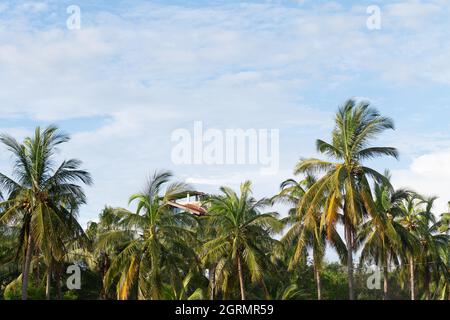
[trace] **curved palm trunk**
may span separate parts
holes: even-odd
[[[411,296],[411,300],[415,300],[415,285],[414,270],[413,257],[411,256],[409,260],[410,268],[410,282]]]
[[[50,262],[47,270],[46,287],[46,299],[49,300],[50,300],[51,296],[50,292],[51,290],[51,286],[52,268],[52,263]]]
[[[351,229],[347,222],[345,226],[345,235],[347,247],[347,268],[348,278],[349,296],[349,300],[354,300],[354,287],[353,266],[353,241]]]
[[[30,234],[28,237],[28,242],[25,255],[25,260],[23,265],[22,276],[22,300],[27,300],[27,295],[28,281],[30,268],[32,257],[32,253],[34,249],[34,243],[32,238]]]
[[[321,283],[320,272],[319,268],[318,268],[315,263],[314,267],[314,271],[316,283],[317,291],[317,299],[320,300],[322,299],[321,294]]]
[[[383,278],[384,282],[383,291],[383,300],[389,300],[388,293],[388,278],[389,274],[388,265],[388,258],[386,257],[384,261],[383,268]]]
[[[242,266],[241,264],[241,260],[240,253],[237,253],[237,259],[236,257],[237,263],[238,273],[240,285],[241,299],[242,300],[246,300],[245,293],[244,283]]]
[[[267,300],[271,300],[271,296],[269,292],[267,287],[263,278],[260,279],[260,285],[262,286],[264,293],[266,301]]]

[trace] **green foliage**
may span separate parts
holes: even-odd
[[[14,281],[4,290],[3,295],[4,300],[20,300],[21,298],[21,281]],[[45,289],[42,285],[36,286],[34,282],[35,281],[31,281],[28,286],[27,292],[28,294],[28,298],[31,300],[41,300],[45,299]]]
[[[59,166],[55,166],[55,153],[60,145],[69,141],[69,137],[58,130],[57,126],[50,126],[45,129],[37,128],[33,136],[25,138],[21,144],[13,137],[6,134],[0,135],[0,140],[11,154],[14,161],[12,178],[0,172],[0,186],[6,198],[0,202],[0,224],[13,227],[19,230],[17,234],[17,253],[24,261],[22,269],[23,276],[22,297],[26,299],[26,290],[31,262],[36,253],[41,254],[50,273],[53,266],[63,260],[68,248],[76,243],[85,234],[76,219],[78,207],[86,202],[86,198],[82,188],[76,183],[92,184],[92,179],[88,172],[80,169],[81,161],[74,159],[63,161]]]
[[[118,239],[129,238],[124,248],[112,261],[108,270],[105,275],[105,288],[108,289],[115,283],[117,299],[162,299],[164,283],[169,283],[176,292],[182,285],[183,279],[190,268],[194,268],[199,264],[194,249],[197,241],[195,231],[196,220],[189,213],[175,213],[170,209],[169,202],[189,192],[189,186],[179,182],[169,183],[172,176],[171,172],[156,172],[151,178],[144,192],[131,196],[130,201],[138,203],[136,212],[120,209],[116,210],[115,214],[120,218],[118,224],[122,227],[117,231],[108,232],[102,235],[99,241],[100,246],[109,245]]]
[[[73,291],[68,291],[64,293],[63,300],[79,300],[80,297],[79,296],[77,292]]]
[[[173,208],[173,202],[193,192],[192,187],[180,182],[173,182],[171,172],[155,172],[143,191],[130,197],[130,202],[136,205],[136,211],[107,207],[100,213],[98,222],[91,222],[84,231],[77,221],[78,209],[87,201],[81,184],[90,184],[92,180],[88,172],[80,169],[80,160],[67,160],[56,166],[54,157],[57,147],[70,139],[53,126],[43,129],[37,128],[34,135],[20,142],[8,135],[1,135],[0,140],[8,149],[14,161],[12,179],[0,172],[0,299],[44,299],[48,290],[51,298],[71,300],[118,299],[147,299],[186,300],[220,299],[339,300],[350,299],[450,299],[450,213],[437,214],[434,210],[434,198],[428,198],[407,190],[396,190],[391,184],[388,171],[382,174],[363,164],[366,160],[383,156],[398,157],[396,148],[370,146],[378,134],[395,127],[392,120],[382,116],[368,104],[349,100],[337,112],[330,142],[316,140],[317,151],[329,159],[302,159],[294,169],[299,179],[288,179],[281,184],[280,192],[271,199],[256,199],[253,195],[250,181],[244,182],[237,191],[223,185],[218,194],[207,195],[203,204],[208,214],[200,218]],[[81,266],[81,290],[68,290],[65,285],[67,279],[66,268],[74,264]],[[365,270],[369,266],[381,269],[379,289],[369,289],[368,282],[373,273]],[[270,208],[276,202],[290,205],[288,216],[281,218]],[[325,250],[334,250],[340,262],[327,263]],[[353,255],[360,259],[355,267]],[[50,281],[46,289],[46,275]]]

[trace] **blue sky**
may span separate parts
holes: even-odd
[[[334,112],[347,98],[356,97],[370,100],[381,112],[395,120],[397,129],[380,137],[378,144],[398,147],[401,153],[400,161],[386,159],[370,163],[380,170],[391,168],[395,184],[440,197],[437,210],[444,210],[450,197],[450,34],[450,0],[412,1],[246,1],[76,1],[1,1],[0,9],[0,130],[21,137],[31,133],[35,126],[55,123],[72,135],[72,142],[63,148],[61,157],[79,157],[94,176],[95,185],[88,189],[89,203],[79,215],[83,223],[96,218],[103,205],[126,206],[129,195],[141,189],[148,174],[157,169],[172,169],[179,179],[193,183],[198,189],[213,192],[223,183],[235,187],[244,179],[252,179],[256,196],[269,196],[275,193],[281,180],[292,176],[292,169],[300,157],[315,156],[314,143],[316,138],[329,139]],[[170,162],[171,132],[178,128],[191,129],[198,119],[208,128],[280,129],[281,166],[277,175],[261,176],[257,166],[176,166]],[[380,6],[382,22],[380,30],[367,30],[367,5]],[[67,5],[78,5],[81,10],[81,30],[67,30]],[[0,172],[10,172],[11,159],[4,149],[0,149]]]

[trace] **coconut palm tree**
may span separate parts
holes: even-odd
[[[136,212],[120,209],[115,213],[121,217],[122,233],[133,233],[132,238],[122,251],[112,260],[104,280],[107,289],[111,286],[114,280],[118,280],[116,284],[116,292],[118,300],[123,300],[135,297],[139,299],[151,299],[158,300],[163,298],[164,283],[168,283],[173,287],[182,288],[182,283],[188,272],[198,265],[195,252],[196,236],[194,229],[196,222],[194,217],[187,213],[176,213],[169,205],[170,201],[184,197],[189,191],[189,186],[183,183],[176,182],[169,184],[172,174],[168,172],[155,172],[149,181],[144,191],[131,196],[130,203],[136,202],[137,206]],[[124,238],[119,232],[105,234],[99,241],[107,245],[119,237]]]
[[[438,274],[439,279],[435,285],[435,298],[443,300],[450,300],[450,244],[445,248],[440,248],[442,261],[445,263],[446,267],[439,276]],[[448,240],[450,236],[450,202],[448,202],[448,211],[442,214],[441,215],[439,221],[436,223],[437,231],[446,236]]]
[[[332,133],[332,139],[331,144],[322,140],[317,140],[316,144],[318,152],[326,155],[335,160],[335,162],[313,158],[301,160],[296,167],[295,173],[324,173],[312,187],[307,191],[300,204],[300,210],[305,210],[304,214],[314,216],[319,208],[324,207],[322,221],[331,231],[337,223],[340,211],[343,215],[344,230],[347,247],[347,267],[349,290],[349,299],[354,300],[353,261],[353,253],[355,249],[355,242],[356,228],[367,213],[375,215],[375,211],[368,179],[371,178],[378,182],[385,181],[389,183],[384,176],[375,170],[363,165],[365,160],[382,156],[388,156],[399,157],[396,148],[386,147],[373,147],[369,144],[376,136],[388,129],[394,129],[394,125],[391,119],[381,116],[378,111],[365,102],[357,103],[353,100],[349,100],[338,110],[335,120],[335,127]]]
[[[77,251],[72,252],[73,259],[81,258],[91,269],[98,273],[100,278],[103,280],[111,264],[111,261],[126,247],[133,238],[133,232],[129,230],[124,229],[121,224],[122,218],[120,211],[111,207],[106,207],[99,213],[99,222],[89,222],[86,232],[89,241],[89,245]],[[103,286],[99,295],[99,299],[103,300],[107,298],[107,289]]]
[[[36,128],[34,136],[28,137],[21,143],[11,136],[4,134],[0,136],[0,140],[11,153],[14,159],[13,179],[0,172],[0,186],[8,195],[7,199],[0,204],[4,209],[0,219],[0,223],[18,223],[21,229],[19,243],[19,251],[23,255],[22,278],[22,299],[27,299],[28,276],[30,271],[30,266],[35,250],[42,252],[46,258],[47,265],[50,273],[53,259],[64,255],[64,236],[83,231],[77,223],[71,206],[82,204],[86,201],[83,189],[78,183],[91,184],[92,180],[88,172],[80,169],[81,161],[73,159],[65,161],[56,167],[54,157],[58,146],[69,141],[69,137],[59,131],[56,126],[50,126],[45,129]]]
[[[15,276],[18,272],[19,266],[15,258],[15,247],[17,247],[19,235],[19,229],[13,226],[0,225],[0,289],[13,281],[16,276]]]
[[[303,250],[312,250],[314,275],[316,283],[318,301],[322,299],[321,290],[321,281],[320,274],[327,244],[327,234],[329,234],[330,243],[337,251],[340,257],[345,260],[346,250],[345,245],[336,229],[328,230],[321,228],[320,221],[321,218],[320,209],[313,215],[307,216],[314,219],[306,219],[298,209],[301,200],[305,193],[316,181],[315,177],[308,175],[305,179],[299,182],[293,179],[289,179],[283,182],[280,187],[280,193],[273,198],[274,201],[288,204],[293,206],[289,211],[289,216],[282,220],[287,225],[291,227],[281,240],[283,244],[295,247],[294,251],[289,263],[289,270],[291,270],[296,266],[303,255]]]
[[[429,299],[431,294],[430,289],[432,282],[439,283],[442,275],[447,278],[448,270],[447,254],[450,241],[448,234],[441,232],[442,225],[441,221],[437,221],[435,215],[432,213],[435,197],[425,198],[417,194],[413,194],[407,200],[403,201],[401,208],[401,215],[396,218],[408,231],[415,240],[415,244],[408,250],[406,250],[405,254],[409,268],[409,282],[410,286],[411,300],[417,299],[417,290],[418,284],[421,284],[424,299]],[[416,279],[419,274],[420,283],[416,283]]]
[[[401,215],[397,216],[396,220],[406,228],[410,236],[414,238],[414,245],[404,251],[405,260],[404,265],[408,266],[409,276],[410,294],[411,300],[415,300],[416,296],[415,277],[416,273],[415,266],[415,256],[419,254],[420,248],[420,244],[418,235],[419,231],[425,229],[423,216],[421,217],[422,208],[419,207],[422,203],[422,200],[418,194],[413,194],[401,203]]]
[[[400,204],[410,196],[411,192],[403,189],[393,190],[390,185],[382,183],[375,183],[374,189],[375,201],[375,205],[377,216],[364,221],[359,228],[356,241],[358,247],[362,247],[360,258],[361,263],[366,262],[374,262],[379,268],[383,270],[383,278],[384,282],[383,291],[383,300],[389,299],[389,283],[388,279],[389,275],[389,266],[392,264],[398,265],[400,253],[411,246],[411,239],[407,230],[393,218],[401,214]],[[386,178],[390,180],[390,175],[388,171],[385,172]]]
[[[436,223],[429,224],[429,229],[426,237],[423,238],[421,242],[423,250],[419,260],[421,263],[418,268],[419,274],[421,274],[423,290],[423,299],[428,300],[439,295],[439,283],[448,284],[450,278],[450,274],[448,258],[448,252],[450,245],[450,238],[448,235],[436,232],[438,224]]]
[[[210,300],[215,300],[218,289],[217,282],[218,275],[217,274],[218,261],[215,260],[210,257],[203,257],[202,262],[203,267],[207,272],[207,276],[209,281],[208,290]],[[197,249],[197,253],[201,258],[203,251],[203,244],[215,238],[217,234],[216,228],[210,226],[208,222],[208,216],[203,216],[198,218],[198,223],[197,236],[200,243],[199,247]]]
[[[440,231],[442,225],[441,221],[436,219],[436,215],[432,211],[436,197],[423,198],[419,196],[420,201],[418,203],[419,207],[416,213],[418,222],[417,227],[414,231],[419,241],[419,250],[414,260],[417,265],[417,272],[420,276],[423,292],[423,299],[429,300],[432,293],[430,290],[432,283],[437,283],[441,280],[441,276],[448,278],[449,273],[446,254],[450,245],[450,236]]]
[[[240,195],[227,187],[220,187],[222,195],[210,196],[207,202],[209,206],[209,220],[210,226],[216,228],[217,236],[204,245],[204,258],[220,261],[219,271],[223,267],[232,266],[238,277],[239,281],[240,295],[242,300],[246,299],[244,268],[245,266],[253,283],[261,282],[262,286],[263,272],[269,269],[267,252],[267,248],[275,246],[276,241],[270,236],[273,231],[279,231],[282,226],[275,213],[260,213],[260,210],[269,205],[270,201],[266,199],[256,200],[252,195],[251,184],[248,180],[240,185]]]
[[[199,278],[199,274],[196,269],[195,271],[188,272],[186,276],[182,281],[182,286],[178,288],[167,285],[164,286],[164,300],[203,300],[205,296],[203,288],[197,286],[198,282],[196,284],[195,278]],[[193,291],[190,287],[194,287]]]

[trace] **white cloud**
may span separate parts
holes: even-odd
[[[411,170],[415,173],[422,175],[426,175],[432,178],[450,179],[450,151],[445,151],[447,152],[442,152],[422,155],[414,160],[411,166]]]
[[[396,170],[393,171],[393,178],[394,184],[398,187],[407,187],[411,189],[427,196],[438,196],[439,198],[436,203],[436,213],[442,213],[448,208],[447,204],[450,199],[450,150],[446,151],[424,154],[424,155],[416,157],[408,169]]]
[[[418,16],[417,6],[402,16],[400,7],[386,7],[386,24],[380,32],[370,34],[366,29],[366,8],[348,10],[334,3],[309,9],[305,6],[285,7],[274,4],[243,4],[238,6],[184,7],[146,3],[128,8],[126,12],[83,12],[82,29],[74,32],[65,29],[65,20],[60,17],[45,27],[36,27],[25,12],[2,16],[0,23],[0,87],[0,111],[3,117],[22,116],[37,120],[55,121],[83,117],[106,117],[112,120],[93,131],[77,133],[63,155],[82,159],[95,178],[96,185],[88,191],[90,203],[83,216],[84,220],[95,217],[104,204],[125,205],[129,194],[139,190],[149,172],[158,168],[170,168],[201,187],[227,183],[236,184],[246,178],[254,180],[258,194],[270,195],[282,179],[290,177],[291,169],[298,158],[312,154],[314,138],[327,136],[332,120],[331,111],[318,110],[317,101],[365,80],[365,74],[372,74],[381,82],[405,85],[415,82],[450,84],[450,69],[447,20],[415,30],[414,37],[404,35],[405,24],[399,22]],[[283,173],[266,181],[254,171],[242,174],[242,168],[177,168],[170,164],[170,132],[176,128],[192,126],[194,120],[203,120],[207,127],[280,128]],[[46,9],[41,5],[26,4],[25,9],[37,11]],[[435,12],[428,8],[421,21],[435,17]],[[313,100],[302,97],[310,90],[318,91]],[[331,109],[342,101],[332,101]],[[424,179],[419,171],[413,174]]]
[[[432,3],[426,3],[418,1],[410,1],[408,2],[389,4],[386,7],[389,13],[394,16],[403,17],[422,17],[422,16],[426,17],[439,12],[440,10],[440,6],[436,4]]]
[[[48,5],[46,3],[42,2],[25,2],[21,4],[19,4],[16,8],[16,10],[21,13],[39,13],[47,10],[48,9]]]

